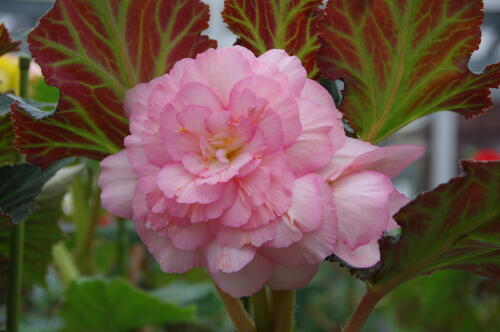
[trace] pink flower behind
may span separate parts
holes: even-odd
[[[252,294],[265,284],[274,289],[293,289],[305,285],[315,274],[318,264],[334,250],[337,232],[337,217],[331,199],[336,197],[317,172],[331,162],[333,154],[344,145],[345,138],[340,115],[328,93],[317,83],[309,79],[299,60],[280,50],[271,50],[258,57],[241,46],[203,52],[194,59],[185,59],[178,62],[169,73],[148,83],[140,84],[126,94],[125,109],[130,119],[131,135],[125,138],[125,149],[103,160],[100,181],[103,205],[112,213],[134,220],[137,231],[165,272],[181,273],[198,266],[205,266],[220,288],[236,297]]]
[[[321,172],[332,188],[334,205],[336,210],[338,226],[337,240],[333,253],[348,264],[357,268],[365,268],[373,266],[380,261],[380,254],[378,242],[383,232],[399,227],[391,217],[402,207],[410,201],[393,187],[391,179],[423,154],[423,148],[417,146],[401,145],[380,148],[356,139],[346,138],[345,143],[341,149],[337,151],[331,161]]]

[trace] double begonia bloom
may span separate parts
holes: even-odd
[[[131,135],[125,138],[125,150],[107,158],[101,163],[102,171],[100,179],[103,205],[111,212],[122,217],[133,219],[138,233],[166,273],[182,273],[194,267],[205,267],[220,288],[235,297],[250,295],[266,284],[273,289],[294,289],[304,285],[315,275],[319,263],[332,253],[336,238],[336,217],[333,209],[331,190],[316,171],[324,167],[343,143],[344,135],[341,117],[327,91],[316,82],[309,79],[299,59],[288,55],[283,50],[271,50],[258,57],[242,46],[209,50],[192,59],[184,59],[176,63],[168,74],[137,86],[126,94],[125,111],[129,117]]]
[[[392,217],[399,209],[408,203],[409,199],[394,188],[391,178],[397,175],[410,164],[421,156],[425,150],[421,147],[409,145],[398,145],[379,148],[369,143],[347,137],[343,146],[339,149],[326,167],[320,172],[331,187],[333,196],[333,201],[336,211],[338,232],[337,239],[333,253],[349,265],[356,268],[368,268],[380,262],[380,254],[378,242],[384,232],[393,230],[399,227]]]
[[[369,165],[363,164],[364,153],[375,150],[376,160],[380,149],[345,137],[341,116],[328,92],[316,82],[309,79],[298,58],[288,55],[282,50],[271,50],[258,57],[245,48],[239,46],[203,52],[194,59],[184,59],[176,63],[168,74],[137,86],[126,94],[125,111],[129,117],[131,134],[125,140],[125,149],[103,160],[100,181],[104,208],[119,216],[133,219],[138,233],[166,273],[183,273],[194,267],[205,267],[220,288],[235,297],[251,295],[266,284],[272,289],[294,289],[306,285],[317,271],[320,262],[333,253],[346,260],[363,255],[365,246],[372,248],[384,230],[394,227],[390,215],[403,203],[402,196],[395,191],[387,173],[377,167],[377,160]],[[379,213],[368,220],[350,219],[351,206],[344,204],[357,189],[370,189],[375,177],[386,185],[377,195],[357,193],[354,198],[364,197],[385,212],[381,213],[375,208],[365,211],[365,217],[373,212]],[[412,161],[415,147],[395,147]],[[410,162],[397,160],[403,168]]]

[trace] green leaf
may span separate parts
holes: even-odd
[[[78,174],[84,169],[84,165],[80,164],[79,165],[69,166],[58,170],[55,175],[45,182],[40,193],[36,197],[35,202],[38,207],[24,222],[26,223],[25,234],[24,263],[23,274],[23,288],[34,284],[43,284],[48,265],[52,262],[52,247],[57,243],[63,239],[63,234],[59,226],[59,220],[62,214],[61,207],[61,201],[71,183]],[[12,227],[17,227],[9,222],[5,216],[0,216],[0,266],[0,304],[4,300],[7,288],[7,278],[9,269],[10,247],[10,240],[12,231]],[[66,164],[70,160],[64,160],[55,165],[60,166]]]
[[[39,24],[28,36],[31,53],[41,68],[48,85],[59,88],[61,96],[56,113],[39,121],[35,121],[17,107],[12,108],[16,135],[16,147],[26,155],[28,161],[43,166],[67,156],[84,156],[99,160],[123,148],[123,139],[128,133],[128,120],[123,112],[123,102],[126,91],[139,83],[148,81],[169,71],[175,62],[183,58],[191,57],[211,47],[215,47],[216,43],[200,33],[208,27],[209,8],[199,0],[118,0],[114,1],[92,0],[57,0],[53,8],[41,19]]]
[[[151,325],[157,325],[169,323],[189,322],[194,319],[194,307],[183,308],[171,303],[163,302],[155,297],[135,288],[121,279],[116,279],[109,281],[87,278],[89,279],[79,279],[71,284],[65,294],[65,301],[61,310],[61,315],[71,331],[120,332]]]
[[[21,161],[21,156],[18,152],[13,146],[14,135],[12,126],[9,114],[1,115],[1,100],[0,101],[0,166],[8,164],[12,164]],[[0,100],[2,96],[0,95]]]
[[[500,86],[500,64],[491,65],[481,74],[473,74],[467,66],[471,55],[479,46],[481,35],[480,26],[483,20],[483,0],[370,0],[329,0],[325,14],[321,20],[319,33],[322,46],[319,52],[318,60],[321,73],[333,80],[342,79],[345,83],[344,95],[341,110],[361,139],[376,143],[418,118],[439,111],[450,110],[471,118],[482,113],[491,106],[490,89]]]
[[[402,229],[401,240],[395,244],[388,241],[382,241],[381,251],[383,267],[372,277],[373,290],[385,293],[407,280],[439,270],[448,269],[459,269],[473,272],[500,280],[500,162],[478,162],[464,161],[462,164],[466,175],[452,179],[449,183],[443,184],[431,191],[421,195],[404,207],[396,214],[395,219]]]
[[[290,54],[300,58],[310,77],[315,77],[319,74],[316,62],[316,55],[320,46],[317,36],[317,22],[323,11],[319,8],[322,4],[322,0],[282,0],[276,1],[272,0],[225,0],[225,8],[222,15],[230,30],[239,36],[236,44],[244,46],[248,48],[258,55],[263,53],[270,49],[284,49]]]
[[[60,95],[59,91],[56,87],[48,86],[45,82],[43,78],[41,78],[34,84],[33,95],[33,99],[38,102],[51,103],[58,103]]]
[[[19,46],[21,43],[21,41],[12,41],[11,37],[9,33],[4,24],[0,24],[0,56],[1,56],[7,53],[19,50]]]
[[[44,170],[34,165],[26,163],[0,167],[0,215],[4,213],[13,223],[18,223],[27,218],[36,206],[34,200],[41,191],[44,184],[61,168],[67,165],[72,160],[68,159],[64,159],[54,163]]]
[[[23,288],[35,284],[43,284],[48,266],[52,260],[52,246],[63,239],[63,234],[59,227],[58,222],[61,215],[60,208],[51,205],[42,207],[35,212],[25,220],[25,240],[23,278]],[[9,268],[10,246],[10,242],[12,227],[16,227],[5,218],[0,216],[0,304],[5,300],[7,288],[7,279]]]

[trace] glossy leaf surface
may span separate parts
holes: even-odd
[[[0,24],[0,56],[1,56],[9,52],[11,52],[19,50],[19,45],[22,43],[19,41],[13,41],[7,29],[4,24]]]
[[[67,165],[71,159],[65,159],[53,163],[50,166],[43,170],[34,165],[27,163],[11,165],[0,167],[0,215],[5,215],[14,223],[22,222],[32,212],[35,207],[35,199],[41,191],[44,184],[61,168]]]
[[[400,210],[394,217],[402,229],[401,240],[395,244],[387,240],[382,241],[382,268],[375,275],[373,281],[375,289],[389,290],[401,283],[417,276],[444,269],[457,269],[470,271],[500,280],[500,162],[478,162],[464,161],[462,164],[465,171],[465,176],[452,179],[449,183],[443,184],[431,191],[421,195]]]
[[[188,322],[194,318],[194,307],[183,308],[171,303],[163,302],[155,297],[135,288],[119,278],[109,281],[88,278],[75,281],[71,284],[66,292],[66,300],[62,309],[61,314],[68,327],[73,331],[118,332],[123,332],[149,325],[155,325],[178,322]]]
[[[286,50],[289,54],[298,56],[302,61],[311,78],[319,75],[316,63],[316,55],[320,45],[317,36],[317,22],[322,13],[319,7],[323,2],[319,0],[226,0],[222,18],[228,25],[229,29],[239,36],[237,43],[252,50],[255,54],[259,55],[270,49],[276,48]]]
[[[31,53],[41,68],[47,83],[60,89],[61,97],[56,114],[38,122],[16,109],[13,114],[17,137],[16,146],[27,155],[28,161],[44,166],[55,160],[72,155],[77,155],[100,159],[121,149],[124,137],[128,134],[128,121],[121,108],[126,91],[140,82],[148,81],[167,72],[178,59],[189,57],[216,45],[201,33],[208,25],[208,7],[199,0],[57,0],[53,9],[44,16],[35,30],[28,37]]]
[[[500,85],[500,64],[490,65],[482,74],[473,74],[467,66],[472,52],[478,48],[481,38],[480,26],[483,20],[483,0],[329,0],[326,12],[320,23],[320,39],[322,44],[318,60],[321,72],[331,79],[342,79],[345,83],[344,98],[341,110],[361,139],[376,143],[418,118],[439,111],[450,110],[471,118],[482,113],[492,105],[490,89]]]

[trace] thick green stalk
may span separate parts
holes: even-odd
[[[23,275],[22,277],[23,267],[24,241],[25,235],[25,229],[24,220],[20,224],[16,225],[12,228],[12,232],[10,252],[9,287],[7,310],[7,330],[10,332],[18,332],[20,316],[21,316],[22,285]],[[27,57],[19,57],[20,81],[20,96],[26,99],[28,92],[29,70],[31,59]]]
[[[128,244],[126,225],[126,219],[120,218],[117,221],[117,235],[116,242],[117,248],[116,246],[117,252],[117,274],[125,279],[127,276],[127,242]]]
[[[366,322],[370,314],[373,310],[380,299],[384,296],[385,292],[377,292],[372,289],[368,288],[365,294],[361,300],[347,324],[344,328],[342,332],[359,332],[362,328]]]
[[[19,321],[21,314],[21,301],[23,262],[24,244],[25,226],[23,221],[20,224],[16,225],[12,228],[12,234],[10,252],[9,286],[7,310],[7,331],[12,332],[18,332]]]
[[[267,293],[265,285],[261,290],[254,294],[250,298],[251,304],[253,317],[257,331],[260,332],[267,332],[271,331],[273,325]]]
[[[223,291],[214,283],[217,292],[225,307],[227,312],[233,323],[238,332],[256,332],[255,327],[243,306],[241,302],[236,298],[231,297],[231,296]]]
[[[294,320],[295,298],[295,290],[278,290],[271,292],[271,310],[273,318],[273,332],[293,332]]]
[[[53,246],[52,252],[54,259],[54,263],[64,284],[68,284],[79,277],[79,272],[72,257],[65,244],[62,241]]]

